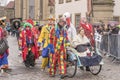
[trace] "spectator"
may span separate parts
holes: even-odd
[[[88,39],[86,35],[85,37],[85,34],[84,29],[80,29],[79,32],[79,34],[75,36],[75,38],[73,40],[73,47],[78,51],[76,52],[81,52],[79,53],[84,52],[85,52],[89,45],[90,45],[90,41]],[[90,71],[89,66],[86,66],[86,71]],[[84,53],[84,55],[87,55],[87,53]],[[83,69],[83,67],[80,68]]]
[[[112,34],[118,34],[119,32],[119,27],[113,26],[110,32]]]

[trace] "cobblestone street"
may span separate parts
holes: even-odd
[[[38,59],[36,63],[37,63],[35,67],[33,68],[26,68],[22,62],[22,60],[20,56],[18,56],[18,52],[19,52],[18,50],[17,41],[15,37],[9,36],[8,38],[10,49],[9,47],[10,52],[9,57],[9,67],[13,70],[10,72],[4,73],[0,73],[0,80],[60,80],[59,75],[57,75],[53,78],[49,77],[47,70],[47,68],[45,72],[44,72],[40,70],[41,58]],[[120,77],[120,62],[115,61],[113,64],[112,59],[111,57],[104,57],[104,65],[103,65],[101,73],[99,75],[95,76],[90,73],[85,71],[81,71],[79,68],[77,71],[77,73],[75,77],[73,78],[66,78],[62,80],[120,80],[119,75]]]

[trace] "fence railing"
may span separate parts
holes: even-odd
[[[107,53],[108,55],[112,56],[117,59],[120,59],[120,35],[116,34],[110,34],[112,35],[109,34],[105,34],[107,35],[103,35],[102,38],[101,42],[99,44],[97,41],[97,48],[103,52]]]

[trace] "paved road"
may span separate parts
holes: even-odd
[[[16,38],[9,36],[8,39],[10,48],[9,63],[10,68],[12,68],[12,71],[7,73],[0,73],[0,80],[60,80],[59,75],[57,75],[53,78],[49,77],[47,71],[47,70],[43,72],[43,71],[40,70],[41,59],[40,57],[37,61],[37,66],[36,64],[35,68],[27,69],[29,68],[27,68],[23,65],[21,57],[18,56],[18,49],[17,42]],[[77,73],[75,77],[73,78],[69,78],[71,79],[67,78],[63,79],[64,80],[120,80],[120,62],[116,62],[112,63],[111,60],[112,62],[112,58],[108,57],[104,57],[104,61],[105,65],[104,63],[101,73],[99,75],[95,76],[90,73],[85,71],[81,71],[79,68],[77,71]]]

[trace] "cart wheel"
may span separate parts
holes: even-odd
[[[90,68],[90,72],[94,75],[98,75],[100,72],[102,68],[102,65],[97,65],[95,66],[91,66]]]
[[[73,60],[75,61],[67,61],[67,77],[71,78],[75,76],[77,69],[77,60]]]

